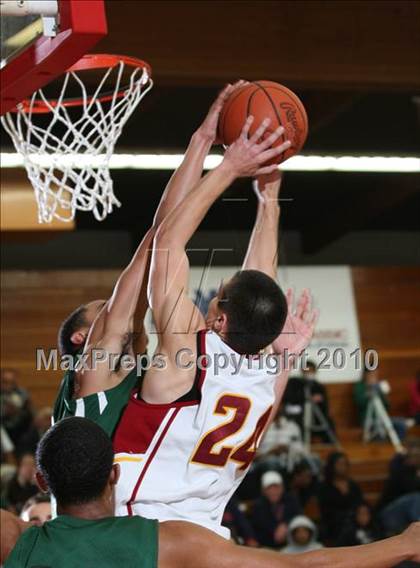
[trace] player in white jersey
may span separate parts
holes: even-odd
[[[279,129],[260,143],[269,122],[264,122],[253,136],[248,140],[249,118],[240,138],[227,150],[222,164],[204,177],[200,183],[164,221],[155,238],[149,282],[150,299],[159,339],[157,351],[161,354],[165,369],[153,367],[146,372],[140,396],[133,394],[116,432],[114,442],[116,461],[120,463],[121,475],[116,494],[117,515],[136,514],[161,520],[191,520],[227,537],[229,532],[220,525],[226,503],[241,481],[254,457],[258,443],[285,386],[287,371],[283,371],[278,379],[269,362],[270,353],[261,357],[261,351],[273,343],[278,354],[286,349],[295,354],[305,347],[312,334],[315,319],[307,292],[302,295],[295,315],[288,313],[286,300],[275,282],[278,218],[265,211],[254,229],[244,269],[221,287],[217,298],[212,304],[206,321],[187,295],[188,263],[184,248],[211,205],[236,177],[273,173],[277,166],[260,167],[263,163],[288,147],[287,141],[274,151],[268,148],[284,131]],[[279,336],[286,321],[287,334]]]

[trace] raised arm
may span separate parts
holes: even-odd
[[[163,194],[154,218],[154,225],[156,229],[169,214],[185,197],[198,184],[203,172],[204,161],[212,145],[216,143],[217,131],[217,127],[220,113],[226,101],[232,94],[236,90],[247,84],[246,81],[241,80],[233,84],[228,84],[220,93],[211,106],[203,122],[193,135],[184,156],[183,162],[173,174],[168,183]]]
[[[199,181],[203,170],[204,161],[214,141],[209,130],[204,129],[206,122],[193,134],[182,163],[172,176],[165,189],[156,212],[153,223],[154,230],[158,227],[170,211],[174,209]],[[133,319],[133,349],[135,353],[144,353],[146,346],[146,336],[144,326],[144,320],[148,308],[147,287],[147,282],[150,264],[150,256],[149,254],[146,275],[142,283]],[[210,110],[206,120],[213,119],[220,114],[219,105],[223,105],[223,101],[233,87],[229,85],[220,95]]]
[[[201,177],[205,158],[216,139],[217,125],[220,112],[226,100],[234,90],[243,86],[246,82],[240,81],[232,85],[228,84],[221,92],[211,107],[203,122],[193,135],[182,162],[169,181],[160,201],[154,218],[153,225],[140,244],[130,263],[120,276],[114,288],[112,296],[96,319],[90,331],[85,347],[85,353],[89,356],[93,349],[102,349],[114,355],[120,354],[127,341],[127,337],[132,334],[133,354],[140,354],[146,352],[147,338],[144,326],[144,319],[148,308],[147,285],[151,256],[151,246],[154,234],[163,220],[197,184]],[[95,366],[94,371],[84,371],[78,374],[79,384],[79,395],[84,396],[112,386],[121,379],[111,371],[108,360]]]
[[[278,170],[276,170],[268,175],[261,176],[253,182],[254,189],[258,199],[257,215],[242,268],[243,270],[250,269],[260,270],[277,281],[278,248],[280,208],[278,199],[282,178],[282,173]]]
[[[129,341],[133,328],[133,318],[142,284],[146,280],[149,263],[149,257],[155,232],[153,228],[146,233],[130,263],[120,276],[114,288],[112,295],[99,314],[91,327],[85,344],[84,353],[86,359],[84,368],[77,373],[78,381],[78,396],[83,397],[93,393],[111,388],[121,380],[120,376],[114,372],[110,356],[116,357],[121,354]],[[95,364],[93,358],[98,349],[104,354],[104,359]]]
[[[185,251],[186,245],[200,224],[210,207],[216,200],[237,177],[244,177],[257,173],[271,172],[277,166],[260,167],[264,162],[281,153],[279,148],[269,149],[272,144],[280,137],[284,130],[282,126],[262,143],[257,143],[270,123],[265,120],[249,140],[247,134],[254,118],[250,117],[246,122],[240,137],[226,152],[222,164],[206,175],[197,186],[163,221],[155,236],[151,270],[149,281],[149,295],[156,325],[161,337],[161,344],[170,339],[174,332],[183,333],[187,332],[190,314],[183,311],[175,318],[171,316],[182,294],[186,296],[188,273],[188,263]],[[281,147],[288,147],[291,143],[287,141]]]
[[[172,368],[173,381],[166,381],[165,390],[168,400],[183,390],[191,378],[184,372],[181,378],[174,365],[175,357],[180,348],[188,348],[195,352],[195,334],[198,329],[204,328],[204,319],[187,295],[189,265],[185,249],[188,242],[200,224],[212,204],[237,177],[244,177],[272,172],[277,166],[262,166],[267,161],[281,153],[280,149],[290,147],[289,141],[274,149],[268,149],[280,137],[284,130],[280,128],[260,144],[257,143],[269,125],[269,121],[264,121],[251,138],[247,137],[253,118],[249,117],[238,140],[229,147],[221,164],[203,178],[198,185],[163,221],[155,236],[149,280],[149,299],[159,339],[158,350],[166,356]],[[142,395],[150,402],[155,402],[157,396],[161,399],[162,387],[149,371],[143,386]]]
[[[235,90],[243,86],[247,83],[241,80],[234,84],[228,84],[220,93],[211,106],[203,122],[193,135],[187,148],[182,162],[172,175],[161,198],[153,220],[153,226],[156,230],[163,220],[184,198],[198,183],[202,175],[205,158],[212,146],[216,141],[218,120],[221,111],[227,99]],[[145,352],[147,341],[144,326],[144,320],[148,308],[147,289],[147,279],[149,271],[150,259],[150,254],[146,271],[146,277],[143,281],[133,319],[133,352],[141,354]]]
[[[374,543],[360,546],[337,548],[326,548],[311,552],[294,555],[280,554],[276,551],[260,550],[236,545],[200,527],[180,522],[168,522],[160,524],[159,553],[159,568],[174,568],[180,566],[184,568],[197,568],[197,558],[200,558],[200,568],[235,568],[239,567],[244,568],[353,568],[358,565],[364,568],[390,568],[404,561],[420,561],[420,550],[418,544],[420,540],[420,523],[414,523],[401,535]],[[178,546],[181,541],[184,546]]]
[[[258,205],[257,216],[242,269],[255,269],[263,272],[277,281],[278,259],[279,224],[280,213],[279,195],[282,179],[282,174],[278,169],[270,174],[262,176],[253,181],[253,187],[258,199]],[[267,424],[267,428],[276,415],[287,384],[289,372],[286,359],[285,348],[290,345],[291,337],[285,337],[289,342],[287,346],[277,340],[272,348],[280,357],[282,368],[276,379],[275,388],[275,399],[270,418]],[[289,308],[288,321],[286,321],[285,328],[290,327],[291,320],[294,316],[289,298]]]

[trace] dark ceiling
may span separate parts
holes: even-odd
[[[127,124],[117,146],[117,151],[182,151],[221,85],[236,78],[277,80],[295,90],[303,100],[309,116],[309,135],[303,154],[418,155],[420,146],[420,2],[394,1],[163,1],[107,0],[109,36],[97,46],[96,51],[126,54],[143,58],[152,63],[155,85]],[[283,197],[294,200],[284,203],[282,225],[285,232],[297,232],[307,255],[314,254],[347,234],[359,231],[413,233],[419,229],[420,207],[420,176],[413,174],[385,174],[288,172],[285,179]],[[150,223],[154,208],[171,172],[113,170],[115,189],[124,206],[99,225],[89,214],[79,214],[77,221],[78,231],[129,231],[134,244]],[[240,206],[221,201],[214,206],[202,228],[207,231],[243,231],[252,223],[255,203],[252,197]],[[249,182],[242,181],[228,191],[250,197]],[[413,240],[413,262],[420,261],[420,243]],[[3,149],[10,144],[3,136]]]

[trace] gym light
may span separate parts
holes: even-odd
[[[300,155],[290,158],[280,168],[286,171],[320,171],[353,172],[400,173],[420,173],[420,158],[412,157],[351,156],[324,156],[310,155],[304,156]],[[168,170],[172,170],[179,166],[183,158],[183,154],[114,154],[111,158],[109,165],[110,169]],[[30,160],[45,167],[62,164],[76,169],[78,165],[89,163],[93,167],[104,163],[104,156],[72,155],[64,156],[49,154],[33,155]],[[22,167],[24,163],[21,155],[16,153],[0,153],[1,168],[13,168]],[[222,160],[222,155],[212,154],[205,159],[204,169],[214,169]]]

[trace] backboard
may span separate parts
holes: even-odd
[[[2,115],[14,109],[18,103],[63,73],[93,47],[107,33],[104,0],[0,0],[1,18],[1,34],[0,99]]]

